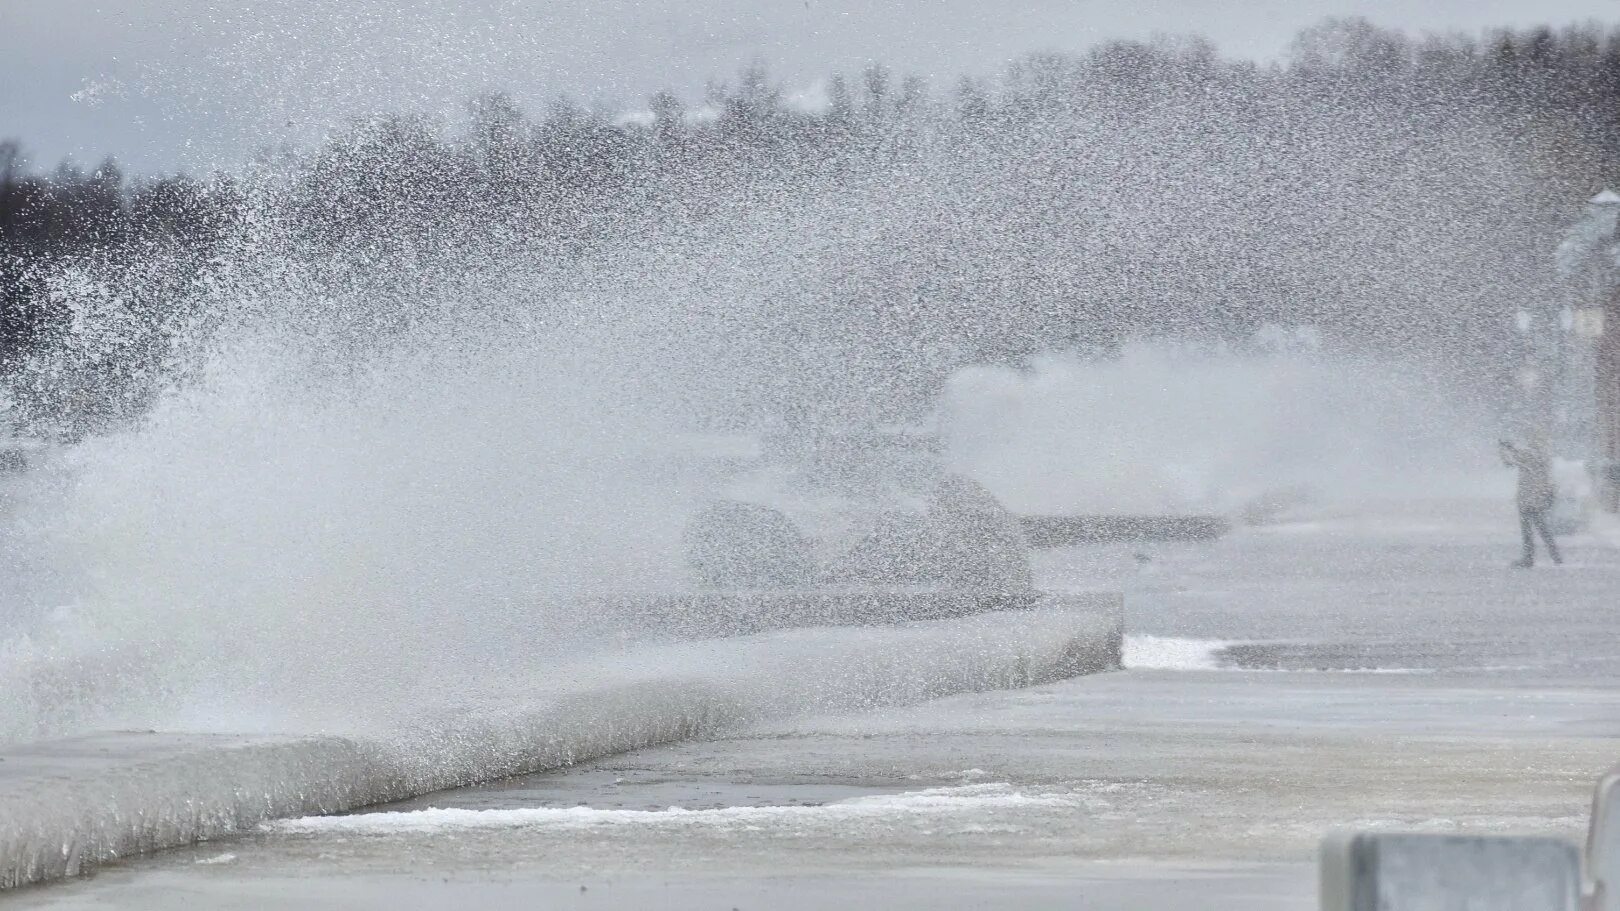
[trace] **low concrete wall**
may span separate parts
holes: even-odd
[[[1321,911],[1424,911],[1428,909],[1465,909],[1469,911],[1582,911],[1582,884],[1579,854],[1574,844],[1554,838],[1385,833],[1339,833],[1324,840],[1321,852]]]
[[[1189,541],[1204,542],[1215,540],[1231,531],[1231,521],[1224,516],[1202,515],[1025,515],[1019,517],[1023,530],[1034,546],[1048,548],[1100,543]]]
[[[652,745],[711,735],[773,718],[916,702],[961,692],[1023,687],[1120,667],[1123,605],[1117,595],[1049,596],[1029,609],[880,627],[796,629],[642,650],[618,663],[607,658],[595,683],[562,690],[514,686],[508,691],[527,694],[421,719],[401,731],[365,736],[283,736],[118,732],[22,746],[0,754],[0,889],[69,876],[113,859],[247,831],[270,819],[336,812],[512,775],[551,769]]]

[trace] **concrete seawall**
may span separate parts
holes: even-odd
[[[269,819],[337,812],[507,776],[551,769],[656,744],[713,735],[771,718],[911,703],[956,693],[1028,686],[1119,667],[1123,608],[1118,595],[1050,595],[1030,609],[878,627],[817,627],[643,649],[589,672],[558,675],[572,683],[507,682],[500,697],[433,712],[396,731],[350,735],[239,735],[215,733],[113,732],[15,747],[0,755],[0,889],[75,875],[113,859],[248,831]]]

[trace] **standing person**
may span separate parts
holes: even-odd
[[[1518,470],[1516,499],[1519,512],[1524,556],[1513,565],[1520,568],[1533,567],[1535,554],[1534,532],[1538,530],[1553,564],[1562,564],[1561,557],[1547,523],[1548,514],[1553,506],[1555,491],[1544,445],[1537,441],[1522,449],[1504,440],[1500,444],[1503,463]]]

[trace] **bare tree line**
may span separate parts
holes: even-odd
[[[1559,228],[1583,197],[1620,176],[1620,29],[1597,26],[1414,37],[1357,20],[1330,20],[1299,35],[1283,64],[1226,59],[1198,38],[1105,43],[1084,54],[1034,54],[1012,62],[1003,78],[939,86],[877,66],[827,80],[824,105],[794,105],[761,66],[750,66],[694,103],[661,91],[639,115],[615,116],[562,102],[533,117],[501,93],[474,99],[470,131],[451,135],[433,118],[402,114],[370,119],[293,161],[291,184],[275,197],[276,217],[307,251],[388,257],[430,245],[453,246],[471,234],[577,256],[676,219],[702,223],[724,209],[805,191],[896,226],[824,274],[789,307],[835,314],[904,345],[953,346],[959,358],[1011,359],[1057,340],[1097,344],[1145,329],[1172,327],[1238,332],[1268,321],[1312,322],[1390,340],[1428,333],[1465,358],[1490,353],[1494,335],[1476,330],[1519,297],[1557,292],[1547,255]],[[111,160],[87,172],[66,164],[47,174],[28,169],[19,142],[0,144],[0,369],[9,371],[73,319],[51,277],[75,262],[135,264],[162,258],[172,273],[142,282],[140,308],[155,323],[252,208],[237,176],[130,178]],[[971,340],[952,336],[968,318],[977,322]]]

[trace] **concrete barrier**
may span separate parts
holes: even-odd
[[[719,590],[655,597],[594,597],[587,600],[615,617],[633,618],[638,628],[667,636],[689,639],[723,637],[810,626],[878,626],[913,621],[954,619],[987,613],[1039,609],[1051,597],[1038,591],[954,591],[917,587],[892,586],[883,588]]]
[[[1035,547],[1050,548],[1087,544],[1125,542],[1207,542],[1220,538],[1231,530],[1231,521],[1223,516],[1199,515],[1022,515],[1019,519],[1025,534]]]
[[[1582,889],[1579,854],[1574,845],[1554,838],[1452,836],[1448,835],[1347,833],[1331,836],[1322,843],[1321,860],[1321,911],[1581,911]]]
[[[1616,767],[1600,778],[1595,791],[1585,851],[1588,888],[1591,894],[1591,911],[1620,911],[1620,767]]]
[[[746,637],[649,647],[542,680],[508,682],[508,696],[422,718],[388,733],[347,736],[300,736],[117,732],[23,746],[0,754],[0,889],[70,876],[109,860],[247,831],[270,819],[336,812],[483,781],[559,767],[652,745],[711,735],[774,718],[916,702],[956,693],[1022,687],[1120,667],[1123,605],[1117,595],[1052,596],[1027,609],[889,626],[779,630]],[[557,686],[554,679],[589,679],[589,685]]]

